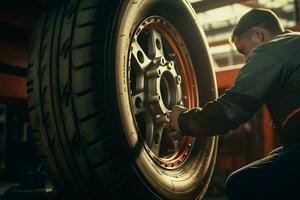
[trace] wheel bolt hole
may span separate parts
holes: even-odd
[[[160,77],[162,74],[161,70],[159,69],[157,72]]]
[[[163,67],[166,63],[166,60],[163,58],[160,59],[160,63]]]
[[[137,54],[138,61],[141,63],[144,63],[144,56],[142,52],[140,51],[138,51]]]
[[[160,91],[162,96],[162,100],[164,105],[167,109],[171,110],[174,105],[176,105],[177,101],[177,93],[178,95],[177,86],[177,80],[174,80],[174,78],[171,73],[167,73],[167,72],[163,74],[162,77],[160,84]]]
[[[181,82],[181,76],[179,74],[176,78],[177,85],[178,84],[182,83]]]
[[[137,109],[141,109],[143,107],[143,103],[141,98],[139,97],[137,97],[135,101],[135,105]]]
[[[159,39],[156,39],[156,46],[158,50],[161,50],[161,43]]]

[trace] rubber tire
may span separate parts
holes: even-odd
[[[179,169],[172,172],[160,168],[153,163],[137,159],[141,146],[132,146],[128,135],[131,130],[127,129],[127,116],[123,114],[128,111],[128,100],[122,97],[123,90],[122,78],[127,66],[128,49],[129,42],[135,29],[144,18],[151,15],[161,15],[172,22],[181,34],[190,52],[197,76],[201,99],[200,106],[216,97],[216,91],[215,80],[210,57],[207,52],[207,46],[203,32],[199,26],[191,6],[184,0],[177,1],[163,0],[139,1],[77,0],[65,0],[48,8],[40,18],[34,31],[29,49],[28,82],[28,104],[33,132],[40,156],[45,166],[52,178],[56,189],[61,199],[149,199],[193,199],[203,197],[210,179],[215,161],[217,144],[217,138],[212,138],[202,141],[198,140],[188,162]],[[159,175],[153,178],[148,173],[150,163],[158,171],[177,174],[185,168],[196,167],[197,171],[191,170],[185,172],[190,179],[190,191],[181,191],[171,186],[167,187],[155,182]],[[199,154],[199,146],[207,144],[203,154]],[[185,20],[191,20],[190,24],[186,24]]]

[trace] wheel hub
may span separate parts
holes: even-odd
[[[145,141],[145,148],[153,159],[161,166],[167,168],[174,168],[180,166],[190,153],[194,139],[189,137],[184,137],[178,140],[169,139],[168,129],[169,115],[173,106],[179,104],[188,107],[193,107],[197,105],[198,101],[195,97],[197,93],[196,81],[188,52],[182,40],[174,27],[169,22],[162,18],[157,16],[153,16],[144,20],[137,29],[131,42],[130,58],[128,67],[130,78],[130,85],[132,108],[138,132]]]

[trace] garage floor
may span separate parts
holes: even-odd
[[[19,185],[17,184],[19,183],[7,182],[0,182],[0,198],[2,198],[4,193],[11,187]]]
[[[207,191],[206,195],[203,200],[228,200],[225,193],[225,182],[228,174],[215,170],[211,180],[210,185]],[[43,194],[42,193],[43,199],[42,197],[41,199],[39,194],[39,198],[31,198],[31,196],[28,199],[28,195],[30,195],[31,194],[26,193],[27,198],[18,198],[12,197],[14,198],[8,198],[3,196],[8,190],[12,188],[16,188],[19,184],[18,182],[14,181],[1,181],[1,180],[5,180],[3,176],[0,176],[0,194],[0,200],[35,200],[33,199],[42,200],[55,200],[57,199],[53,197],[53,193],[49,193],[48,191],[47,195],[44,191],[46,190],[42,190]],[[51,184],[47,181],[47,187],[50,188]],[[32,196],[36,196],[36,192],[35,194],[34,192]],[[42,191],[40,190],[36,190],[37,192]],[[20,190],[23,191],[25,190]]]
[[[11,187],[19,185],[17,183],[9,182],[11,183],[7,182],[6,182],[4,183],[0,183],[0,200],[4,200],[3,195],[5,192],[6,191]],[[204,200],[228,200],[228,199],[223,192],[223,194],[218,194],[216,197],[216,194],[211,194],[209,190],[208,192],[207,195],[208,196],[203,199]],[[53,200],[55,199],[48,198],[43,199],[45,200]],[[13,199],[13,200],[17,200],[17,199]],[[20,199],[18,199],[18,200],[22,200]],[[42,199],[38,199],[41,200],[42,200]],[[7,200],[6,198],[5,200]]]

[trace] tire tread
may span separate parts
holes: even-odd
[[[105,60],[106,36],[108,28],[111,9],[105,9],[114,5],[104,0],[100,1],[94,0],[65,0],[61,3],[52,5],[39,21],[36,29],[32,36],[31,43],[28,50],[29,62],[27,73],[28,97],[27,102],[30,114],[35,142],[43,163],[53,178],[56,188],[60,193],[62,199],[79,199],[83,197],[108,196],[113,196],[109,191],[116,185],[120,184],[127,174],[126,169],[118,164],[124,162],[114,147],[119,144],[112,130],[107,126],[109,101],[105,100],[109,88],[106,82]],[[97,187],[101,187],[101,195]]]

